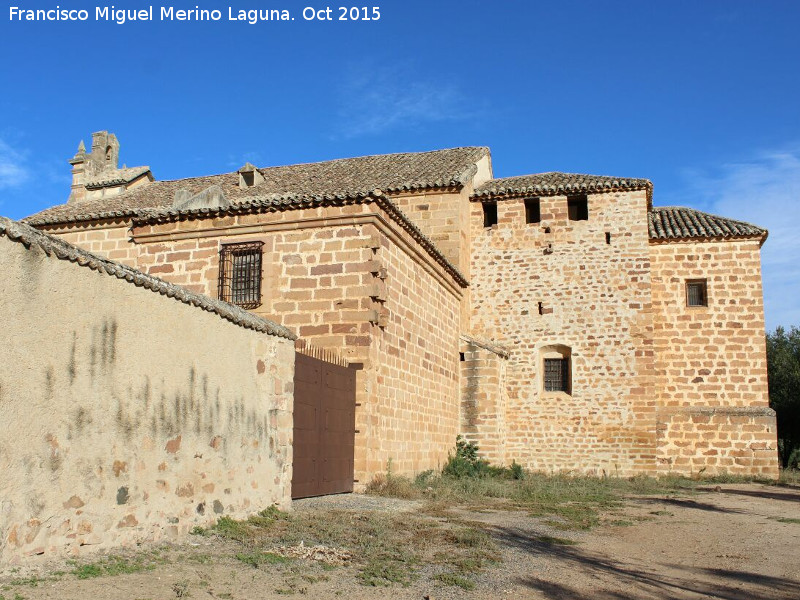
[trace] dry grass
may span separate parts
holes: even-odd
[[[489,536],[472,524],[466,524],[453,517],[434,519],[429,516],[404,513],[359,512],[340,510],[321,510],[287,514],[271,508],[250,519],[239,521],[224,517],[211,529],[194,531],[196,535],[217,536],[236,542],[238,546],[235,558],[256,568],[265,565],[279,569],[290,560],[281,560],[281,549],[298,545],[313,546],[317,545],[344,550],[352,559],[358,581],[367,586],[407,585],[423,574],[438,576],[440,582],[467,588],[472,585],[470,577],[500,560],[497,548]]]
[[[523,472],[519,478],[512,477],[509,469],[493,469],[488,475],[475,477],[453,477],[426,472],[414,479],[386,474],[378,475],[367,487],[367,493],[383,496],[426,500],[425,513],[432,516],[446,516],[453,507],[466,506],[474,510],[489,508],[527,511],[533,516],[549,518],[549,524],[562,529],[590,529],[604,523],[614,524],[613,512],[624,506],[626,498],[633,496],[691,494],[710,484],[755,482],[776,485],[794,485],[799,479],[795,473],[784,471],[779,482],[727,475],[712,477],[694,477],[665,476],[657,478],[645,476],[628,478]]]

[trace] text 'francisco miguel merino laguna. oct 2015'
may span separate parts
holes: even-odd
[[[191,9],[177,8],[173,6],[150,6],[138,9],[122,9],[111,6],[97,6],[92,9],[79,9],[57,6],[45,9],[25,8],[14,6],[9,7],[9,20],[16,22],[45,21],[105,21],[121,25],[126,23],[140,21],[236,21],[252,24],[271,21],[350,21],[370,22],[380,21],[382,9],[378,6],[308,6],[300,10],[258,8],[257,9],[241,8],[230,6],[220,9],[202,9],[197,6]]]

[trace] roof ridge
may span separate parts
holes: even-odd
[[[363,159],[413,155],[418,156],[462,150],[476,150],[491,152],[488,146],[458,146],[456,147],[424,151],[397,152],[376,154],[371,154],[315,161],[295,163],[262,167],[257,167],[260,171],[263,170],[292,167],[296,167],[316,165]]]
[[[296,336],[283,326],[248,312],[237,306],[196,293],[133,268],[86,251],[57,237],[42,232],[29,225],[0,216],[0,236],[5,236],[14,241],[23,243],[27,248],[35,244],[47,255],[72,262],[95,271],[109,275],[192,306],[214,313],[238,326],[295,341]]]

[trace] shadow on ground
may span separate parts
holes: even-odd
[[[662,498],[643,498],[638,501],[645,503],[670,505],[675,507],[692,509],[718,513],[735,514],[745,514],[746,511],[731,508],[721,507],[712,503],[694,501],[694,500],[675,498]]]
[[[504,527],[494,527],[490,529],[499,542],[534,555],[542,555],[559,563],[557,568],[560,573],[578,573],[591,583],[592,590],[589,597],[585,588],[580,588],[532,576],[518,579],[516,583],[538,591],[547,598],[562,600],[583,600],[588,597],[600,600],[637,600],[646,599],[663,600],[688,597],[705,596],[722,600],[795,600],[800,597],[800,584],[790,580],[761,575],[744,571],[687,567],[682,565],[654,564],[652,570],[618,562],[584,552],[579,547],[557,545],[531,537],[521,529]],[[663,575],[654,571],[670,570],[679,575]]]
[[[699,491],[714,492],[730,495],[736,495],[759,498],[769,499],[783,501],[796,502],[800,503],[800,489],[794,492],[790,491],[780,492],[782,491],[765,490],[726,489],[726,488],[719,489],[713,488],[697,488]]]

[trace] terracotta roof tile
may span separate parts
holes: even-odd
[[[324,162],[258,169],[265,181],[258,186],[243,189],[238,187],[239,176],[236,172],[218,175],[168,181],[156,181],[125,192],[112,198],[83,201],[55,206],[28,217],[24,221],[34,225],[41,225],[109,218],[134,216],[152,209],[170,209],[176,191],[184,188],[194,195],[213,185],[219,185],[232,204],[243,203],[255,198],[304,197],[340,198],[362,196],[376,189],[386,192],[411,191],[421,189],[463,186],[475,172],[475,162],[488,153],[488,147],[465,147],[429,152],[380,155],[343,159]]]
[[[748,223],[706,213],[695,209],[683,207],[655,207],[649,212],[648,219],[649,236],[651,240],[667,240],[708,238],[763,237],[762,244],[768,234],[767,230]]]
[[[508,196],[516,196],[524,194],[539,196],[578,193],[588,193],[615,190],[627,190],[652,189],[652,183],[646,179],[620,178],[605,176],[555,172],[542,173],[489,180],[477,188],[472,196],[473,200],[478,200]]]
[[[180,287],[116,262],[106,259],[85,251],[57,237],[43,233],[23,223],[13,221],[4,217],[0,217],[0,235],[21,243],[28,247],[35,245],[48,256],[75,263],[80,266],[124,280],[134,285],[215,314],[241,327],[292,340],[297,338],[287,328],[252,314],[237,306],[199,294],[194,293]]]
[[[96,189],[104,187],[129,183],[150,171],[150,167],[146,166],[118,169],[106,172],[99,173],[93,178],[88,179],[85,183],[86,189]]]

